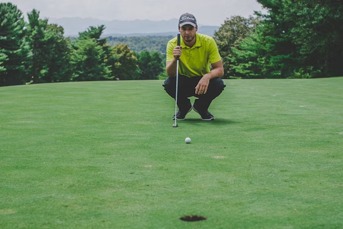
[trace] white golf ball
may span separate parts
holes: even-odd
[[[185,141],[187,144],[191,143],[191,139],[188,137],[186,137]]]

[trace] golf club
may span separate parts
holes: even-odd
[[[173,127],[178,127],[177,120],[177,105],[178,89],[178,77],[179,61],[179,57],[177,57],[177,61],[176,76],[176,82],[175,99],[175,114],[174,118],[175,124],[174,122]],[[177,36],[177,46],[180,46],[180,33],[178,33]]]

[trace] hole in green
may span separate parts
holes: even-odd
[[[206,220],[206,218],[202,216],[191,215],[189,216],[185,216],[180,218],[180,220],[190,222],[199,221]]]

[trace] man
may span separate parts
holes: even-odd
[[[208,111],[208,109],[213,99],[220,95],[225,86],[221,78],[224,73],[222,62],[217,46],[213,38],[209,36],[197,33],[198,28],[196,19],[193,14],[186,13],[180,16],[178,28],[181,36],[180,46],[177,46],[177,37],[168,42],[167,49],[166,71],[168,76],[163,85],[166,91],[171,97],[175,99],[176,83],[176,79],[177,57],[179,57],[178,94],[177,104],[179,109],[176,115],[172,119],[184,120],[187,113],[193,110],[200,114],[202,119],[207,121],[214,120],[214,116]],[[192,106],[189,97],[196,96],[197,98]]]

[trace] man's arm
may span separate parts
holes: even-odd
[[[224,70],[223,66],[222,61],[218,61],[218,62],[211,64],[212,68],[212,70],[208,73],[203,76],[196,87],[195,94],[201,95],[202,94],[206,94],[210,80],[214,78],[221,77],[224,75]]]
[[[168,76],[171,77],[175,77],[176,75],[177,62],[176,59],[173,59],[173,61],[167,62],[166,63],[166,71]]]
[[[223,66],[222,61],[218,61],[218,62],[211,64],[212,68],[211,72],[205,75],[211,75],[210,79],[216,78],[218,77],[222,77],[224,74],[224,70]]]
[[[166,71],[168,76],[171,77],[175,77],[176,75],[177,61],[177,57],[180,57],[182,53],[182,48],[181,46],[177,46],[173,49],[173,53],[174,59],[171,61],[166,62]]]

